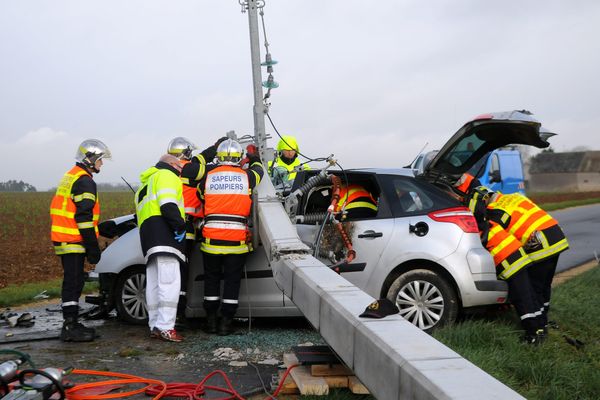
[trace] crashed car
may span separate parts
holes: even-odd
[[[480,115],[460,128],[418,176],[412,168],[386,169],[359,169],[340,171],[303,171],[298,173],[290,196],[298,196],[292,202],[285,200],[286,210],[295,224],[299,237],[322,262],[335,268],[342,276],[374,298],[388,298],[398,306],[403,317],[426,332],[455,320],[460,312],[476,307],[504,303],[508,294],[505,281],[497,280],[492,257],[482,245],[473,215],[463,206],[452,186],[460,176],[493,150],[509,144],[521,144],[544,148],[548,146],[547,138],[554,135],[546,130],[525,110]],[[100,280],[100,295],[85,300],[102,306],[105,311],[115,308],[121,320],[133,323],[144,323],[148,320],[145,305],[145,266],[134,216],[125,216],[109,221],[113,234],[120,236],[103,251],[101,260],[90,275]],[[248,257],[239,297],[238,317],[268,317],[301,316],[300,312],[275,284],[266,251],[257,239],[255,249]],[[331,202],[334,175],[347,184],[362,184],[378,201],[378,210],[374,217],[344,221],[343,227],[357,256],[350,260],[347,247],[336,230],[327,221],[327,209]],[[185,315],[190,318],[203,317],[203,270],[201,252],[197,248],[190,257]]]

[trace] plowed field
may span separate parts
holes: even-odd
[[[0,289],[10,284],[18,284],[28,282],[42,282],[49,279],[62,277],[62,269],[59,258],[55,256],[49,234],[50,228],[49,206],[54,193],[42,192],[36,193],[0,193]],[[100,193],[101,211],[101,220],[134,212],[132,192]]]
[[[0,289],[10,284],[17,284],[29,282],[39,282],[62,277],[62,268],[58,257],[54,255],[52,244],[49,238],[50,225],[49,206],[53,193],[41,192],[37,193],[0,193]],[[128,192],[100,193],[101,209],[101,220],[130,213],[134,210],[132,193]],[[592,198],[600,198],[600,192],[541,194],[532,196],[532,199],[540,204]]]

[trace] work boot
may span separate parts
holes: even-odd
[[[89,327],[88,327],[84,325],[78,321],[75,322],[75,323],[79,329],[89,332],[95,337],[97,336],[96,333],[95,328]]]
[[[546,341],[547,337],[547,331],[544,327],[544,329],[539,329],[536,331],[536,335],[539,343],[540,344]]]
[[[217,313],[215,312],[208,312],[206,318],[206,324],[205,331],[208,333],[212,334],[217,333],[218,320]]]
[[[218,329],[217,332],[219,336],[225,336],[229,335],[234,332],[233,331],[233,317],[223,316],[222,317],[218,325]]]
[[[88,342],[94,340],[95,334],[87,329],[82,325],[78,323],[76,318],[66,318],[63,324],[61,332],[61,340],[65,342]]]

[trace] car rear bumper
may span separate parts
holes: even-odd
[[[489,292],[493,291],[494,292],[505,292],[509,289],[505,281],[499,280],[495,280],[488,280],[474,281],[475,286],[478,291]]]

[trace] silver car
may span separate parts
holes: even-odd
[[[331,182],[325,178],[317,186],[305,182],[322,171],[306,171],[298,173],[292,192],[299,188],[304,189],[289,213],[296,224],[298,235],[314,252],[315,256],[334,268],[346,279],[375,298],[387,297],[398,305],[402,316],[420,328],[427,331],[455,320],[460,312],[471,307],[492,305],[506,302],[506,283],[496,279],[495,268],[491,255],[482,247],[473,215],[462,204],[452,185],[460,176],[490,151],[508,144],[526,144],[542,148],[548,146],[546,139],[552,135],[524,110],[483,115],[465,124],[417,177],[412,168],[390,169],[362,169],[327,172],[337,176],[345,183],[363,185],[378,201],[377,215],[373,218],[350,220],[343,223],[357,257],[347,263],[348,249],[337,230],[323,221],[331,201]],[[86,298],[88,302],[100,305],[105,312],[115,307],[121,320],[134,323],[145,323],[147,316],[144,297],[145,267],[134,217],[125,216],[103,223],[102,229],[108,236],[120,236],[103,251],[101,260],[91,275],[100,280],[100,295]],[[274,317],[303,315],[276,285],[263,245],[258,242],[255,250],[248,258],[241,287],[237,317]],[[190,258],[185,313],[187,317],[203,317],[203,271],[201,254],[197,248]]]

